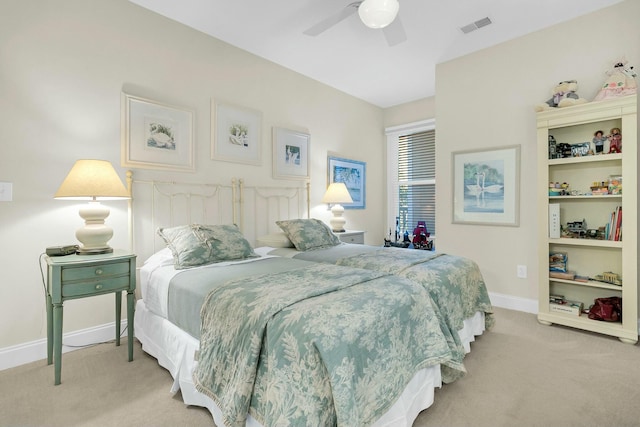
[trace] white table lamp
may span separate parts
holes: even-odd
[[[322,200],[322,203],[333,204],[331,209],[333,216],[330,220],[331,227],[334,232],[345,232],[345,227],[346,219],[342,216],[345,208],[340,204],[345,203],[354,203],[345,184],[343,183],[331,183],[328,188]]]
[[[107,243],[113,235],[113,230],[105,224],[104,220],[108,217],[110,212],[109,208],[100,204],[99,200],[114,200],[130,198],[129,194],[110,162],[102,160],[78,160],[74,165],[54,196],[57,199],[82,200],[89,200],[88,206],[80,208],[79,214],[85,221],[85,225],[76,231],[76,238],[83,244],[78,253],[83,254],[97,254],[114,252]]]

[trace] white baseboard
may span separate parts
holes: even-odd
[[[535,314],[538,314],[538,300],[529,299],[502,294],[490,292],[489,295],[493,306],[503,308]]]
[[[38,340],[0,349],[0,370],[7,369],[28,363],[44,359],[46,364],[47,352],[47,338]],[[94,344],[111,341],[115,339],[115,321],[107,324],[63,334],[63,353],[73,351]],[[121,321],[121,333],[124,332],[126,344],[126,330],[127,322],[126,319]]]

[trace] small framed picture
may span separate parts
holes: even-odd
[[[273,177],[277,179],[309,179],[309,154],[310,134],[277,127],[273,127]]]
[[[366,205],[366,164],[365,162],[330,156],[328,158],[328,184],[339,182],[344,182],[354,203],[346,203],[342,205],[346,209],[365,209]]]
[[[218,102],[211,100],[211,110],[212,114],[211,123],[211,156],[213,160],[220,160],[255,165],[262,165],[261,155],[262,115],[260,111],[247,108]]]
[[[194,171],[194,148],[193,144],[194,114],[193,110],[161,103],[122,92],[121,99],[121,164],[125,167],[187,171]]]

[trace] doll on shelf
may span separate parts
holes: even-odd
[[[603,154],[604,143],[609,139],[604,135],[603,130],[599,130],[594,133],[594,137],[592,141],[594,148],[593,147],[595,154]]]
[[[609,136],[608,136],[610,148],[609,146],[609,153],[622,153],[622,137],[621,132],[619,128],[612,128]]]

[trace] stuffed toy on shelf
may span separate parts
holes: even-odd
[[[540,104],[535,107],[536,112],[542,111],[554,108],[560,108],[580,104],[587,103],[586,99],[580,97],[577,93],[578,84],[576,80],[567,80],[559,83],[555,86],[552,92],[552,97],[544,103]]]
[[[608,76],[600,90],[594,99],[594,101],[599,101],[612,98],[636,94],[637,90],[637,85],[635,79],[637,76],[633,66],[627,66],[627,62],[625,58],[622,58],[621,60],[615,63],[613,69],[606,71],[607,76]]]

